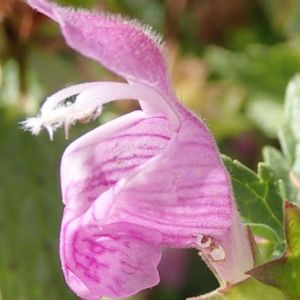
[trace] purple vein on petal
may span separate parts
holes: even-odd
[[[170,138],[169,136],[165,136],[160,134],[154,133],[134,133],[130,134],[124,134],[120,135],[107,139],[108,141],[112,141],[118,139],[127,138],[125,139],[132,138],[142,137],[149,138],[157,138],[167,140],[171,139]]]

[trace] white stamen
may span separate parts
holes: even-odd
[[[101,84],[100,82],[91,82],[87,83],[79,84],[71,86],[70,86],[60,90],[48,97],[44,103],[41,108],[41,114],[43,114],[53,110],[63,103],[66,99],[71,97],[75,95],[75,96],[79,94],[84,91]],[[72,102],[67,102],[63,105],[66,106],[72,105]]]
[[[64,126],[66,139],[68,137],[68,133],[70,126],[74,124],[78,121],[85,120],[93,120],[100,115],[101,111],[100,107],[88,107],[83,108],[78,106],[75,101],[75,103],[67,106],[60,106],[49,111],[45,111],[41,112],[40,116],[35,118],[31,118],[21,123],[25,130],[30,130],[33,134],[37,135],[44,128],[48,131],[50,139],[53,140],[53,134],[58,127]]]
[[[88,122],[93,120],[101,114],[103,104],[119,99],[133,99],[147,103],[151,110],[146,112],[149,114],[163,113],[168,119],[172,120],[171,124],[177,129],[180,125],[179,119],[176,113],[170,105],[157,93],[152,89],[146,86],[139,84],[132,84],[109,82],[92,83],[80,84],[62,90],[48,97],[46,101],[41,108],[40,113],[36,118],[30,118],[21,123],[22,127],[36,135],[43,129],[47,130],[51,140],[56,129],[63,126],[66,138],[68,138],[69,128],[77,122]],[[72,96],[76,96],[75,101],[65,101]]]
[[[86,117],[91,112],[84,109],[80,108],[80,111],[76,108],[72,102],[65,102],[66,98],[79,94],[83,91],[92,87],[99,85],[99,82],[90,82],[92,83],[87,83],[75,85],[61,90],[47,98],[45,102],[41,108],[40,113],[37,117],[28,119],[20,123],[23,129],[30,131],[35,135],[38,135],[42,129],[46,129],[48,133],[51,140],[53,139],[53,135],[56,129],[62,126],[66,127],[65,128],[65,134],[67,139],[68,135],[68,130],[70,126],[74,124],[81,119]],[[100,115],[101,110],[96,109],[97,113],[98,111]],[[93,113],[93,118],[97,117]],[[94,108],[93,112],[96,110]]]
[[[43,126],[43,124],[42,120],[38,117],[31,117],[33,118],[29,118],[24,121],[20,123],[24,130],[30,130],[32,134],[37,135],[38,135],[41,130]]]

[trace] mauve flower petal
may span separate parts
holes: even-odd
[[[83,299],[90,300],[97,300],[104,296],[108,297],[119,298],[127,297],[136,293],[143,289],[151,287],[155,285],[159,282],[159,277],[157,267],[161,257],[159,244],[161,239],[160,234],[153,230],[128,223],[116,223],[102,226],[98,222],[94,222],[93,218],[87,213],[76,219],[69,220],[68,216],[68,210],[66,209],[61,232],[61,246],[60,251],[63,269],[67,283],[74,292]]]
[[[136,168],[130,175],[123,178],[119,183],[95,200],[91,208],[93,214],[100,222],[111,223],[119,221],[126,221],[159,231],[162,236],[162,246],[182,248],[195,247],[202,251],[210,259],[206,259],[215,270],[220,282],[233,283],[245,278],[244,272],[250,269],[254,263],[247,233],[239,219],[233,198],[229,176],[222,162],[215,144],[205,125],[186,111],[182,111],[182,124],[179,132],[166,146],[160,154]],[[212,242],[211,247],[207,249],[202,249],[197,240],[202,236],[207,236]]]
[[[158,230],[162,233],[164,245],[174,247],[194,247],[198,234],[209,235],[220,240],[231,224],[232,206],[232,194],[229,177],[222,164],[215,145],[210,136],[205,126],[195,119],[191,117],[184,122],[178,135],[164,148],[162,152],[136,169],[134,173],[129,176],[123,177],[123,183],[111,190],[111,199],[105,201],[100,198],[94,205],[95,214],[97,218],[108,222],[127,221]]]
[[[80,214],[87,210],[96,198],[114,185],[122,178],[126,177],[138,166],[144,163],[161,152],[170,139],[170,133],[169,124],[165,118],[161,116],[146,117],[142,111],[135,111],[112,121],[93,130],[78,139],[67,148],[63,156],[61,166],[61,174],[63,201],[69,207],[73,209],[75,214]]]
[[[83,255],[91,259],[95,253],[87,248],[79,246],[84,241],[93,241],[104,247],[107,243],[94,240],[95,235],[108,231],[108,244],[122,249],[122,255],[135,255],[145,247],[147,256],[152,263],[148,286],[155,284],[156,273],[155,266],[157,257],[154,250],[155,246],[188,247],[196,247],[201,250],[204,258],[222,279],[225,282],[233,283],[244,278],[242,274],[253,266],[253,259],[247,233],[239,219],[233,198],[229,176],[223,164],[213,138],[204,124],[183,108],[174,97],[168,83],[166,67],[159,45],[150,33],[134,23],[117,18],[80,10],[62,8],[45,0],[28,0],[29,4],[59,23],[67,43],[82,54],[94,59],[132,83],[144,84],[153,89],[170,109],[161,111],[150,109],[152,103],[141,105],[145,112],[137,112],[127,115],[98,128],[82,137],[69,146],[62,159],[62,190],[67,212],[64,217],[62,231],[61,254],[66,276],[70,285],[78,294],[90,297],[102,294],[102,285],[88,281],[89,271],[94,272],[85,260],[86,269],[79,269],[72,254],[77,254],[78,246]],[[139,234],[134,234],[125,225],[119,240],[132,241],[134,245],[127,251],[118,241],[119,236],[114,226],[118,227],[120,223],[132,225]],[[125,284],[113,295],[120,297],[124,297],[145,287],[141,281],[133,288]],[[116,257],[112,254],[105,258],[113,272],[120,270],[119,265],[114,263]],[[104,261],[102,256],[95,256],[100,267]],[[143,237],[153,231],[154,241]],[[143,238],[141,245],[136,238],[140,233]],[[108,275],[107,280],[108,284],[112,284],[114,279]],[[207,247],[206,240],[212,241]],[[145,269],[141,269],[141,274],[145,274]]]
[[[68,45],[85,56],[94,59],[110,70],[121,76],[130,82],[137,82],[146,84],[151,86],[165,94],[171,93],[168,81],[166,64],[157,37],[151,33],[150,29],[142,26],[136,22],[124,20],[119,17],[100,14],[83,10],[76,10],[68,8],[63,8],[48,1],[44,0],[27,0],[29,5],[58,22]]]

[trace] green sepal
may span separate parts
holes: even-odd
[[[279,258],[259,266],[250,271],[249,274],[258,280],[264,283],[282,290],[286,297],[286,299],[293,300],[300,299],[300,233],[300,208],[286,201],[285,208],[285,226],[286,244],[286,249],[282,257]]]

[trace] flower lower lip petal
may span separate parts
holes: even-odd
[[[161,257],[159,244],[161,240],[160,234],[153,230],[128,223],[118,223],[101,226],[85,214],[81,218],[73,220],[64,226],[64,232],[61,237],[62,241],[61,254],[63,262],[63,266],[68,284],[78,295],[84,299],[98,299],[103,296],[110,297],[124,297],[132,295],[139,291],[141,287],[146,288],[151,287],[159,282],[157,267]]]

